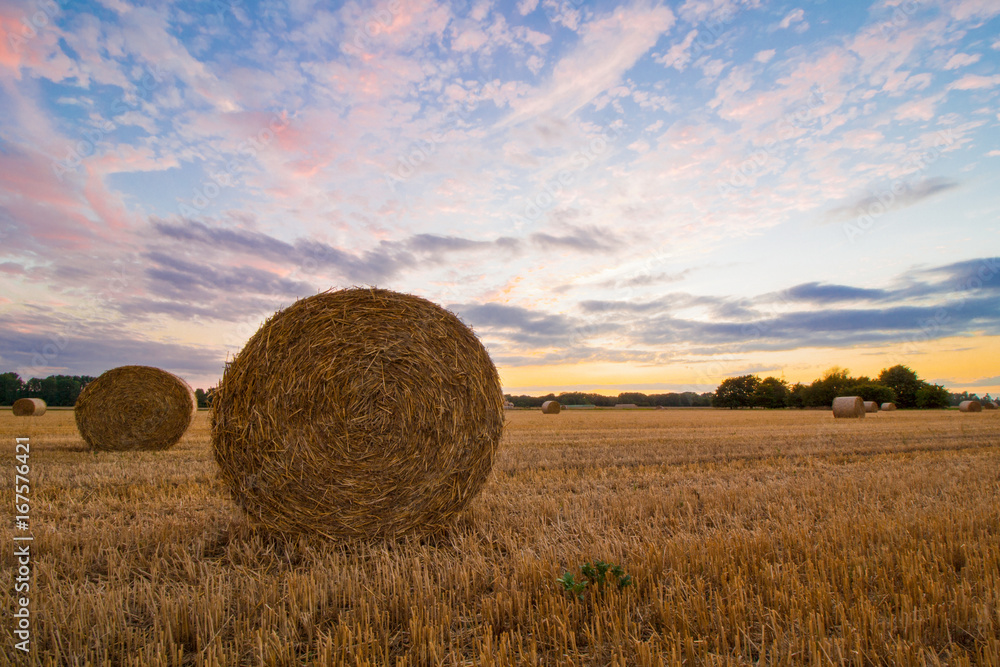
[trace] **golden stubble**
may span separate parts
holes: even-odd
[[[431,538],[341,546],[309,535],[286,541],[255,530],[230,500],[210,453],[208,413],[200,411],[180,444],[161,452],[94,452],[85,450],[69,410],[53,409],[30,421],[0,410],[6,498],[12,498],[14,436],[31,433],[33,664],[204,665],[420,665],[901,664],[1000,664],[1000,413],[898,412],[836,422],[828,411],[720,411],[714,410],[507,412],[508,423],[492,474],[484,489],[447,533]],[[555,581],[564,571],[596,558],[622,564],[635,585],[580,601],[568,596]],[[12,585],[4,584],[0,597],[11,610]],[[9,640],[0,655],[4,664],[15,661]],[[5,522],[0,537],[11,545],[10,522]]]

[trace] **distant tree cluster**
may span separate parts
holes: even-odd
[[[32,378],[24,382],[17,373],[8,372],[0,374],[0,405],[9,406],[21,398],[40,398],[50,406],[73,406],[81,390],[96,378],[89,376],[77,376],[55,375],[44,378]]]
[[[648,394],[637,392],[623,392],[616,397],[593,393],[575,392],[564,392],[557,395],[552,393],[544,396],[512,395],[505,395],[505,399],[511,402],[515,407],[526,408],[540,407],[543,402],[550,400],[558,401],[562,405],[593,405],[597,407],[612,407],[617,404],[634,404],[639,407],[710,407],[713,394],[691,392],[656,394]]]
[[[21,398],[41,398],[48,406],[59,407],[73,407],[80,393],[85,386],[97,378],[89,376],[77,376],[55,375],[44,378],[34,378],[24,381],[16,372],[0,373],[0,406],[9,406]],[[196,390],[195,394],[199,407],[210,407],[214,387],[206,391],[200,388]]]
[[[837,367],[831,368],[820,378],[807,385],[799,383],[790,386],[783,380],[772,377],[761,379],[753,374],[728,378],[721,383],[713,397],[712,406],[734,409],[739,408],[829,407],[837,396],[859,396],[864,400],[878,403],[893,402],[899,408],[945,408],[954,403],[955,396],[942,386],[928,383],[920,379],[914,371],[902,364],[882,370],[875,380],[866,376],[851,377],[848,370]]]

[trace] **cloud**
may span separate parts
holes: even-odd
[[[793,26],[795,31],[800,33],[808,30],[809,25],[804,18],[805,14],[804,10],[800,8],[796,8],[786,14],[782,20],[777,25],[777,29],[787,29]]]
[[[535,233],[530,237],[533,242],[544,249],[567,249],[585,252],[609,252],[620,246],[622,242],[609,230],[597,227],[576,227],[567,225],[562,227],[569,233],[562,235],[557,235],[545,233]]]
[[[692,29],[686,35],[683,40],[677,43],[673,44],[667,52],[661,56],[656,57],[655,60],[667,67],[673,67],[677,70],[683,72],[691,59],[690,47],[698,33],[698,29]]]
[[[977,62],[981,59],[981,54],[974,54],[956,53],[948,60],[944,67],[947,70],[951,70],[966,66]]]
[[[969,74],[956,81],[949,85],[949,90],[981,90],[996,87],[1000,82],[1000,75],[985,76]]]
[[[618,7],[611,12],[584,24],[578,44],[554,66],[550,80],[525,98],[512,101],[513,112],[503,121],[502,126],[512,126],[533,118],[550,115],[562,118],[570,115],[588,103],[604,91],[618,84],[622,78],[673,24],[675,19],[669,8],[640,0],[628,6]]]
[[[960,184],[955,181],[941,177],[936,177],[910,184],[902,181],[898,181],[888,188],[874,188],[879,194],[863,196],[847,204],[828,210],[825,217],[827,221],[833,221],[852,218],[864,214],[877,207],[879,210],[905,208],[916,204],[937,194],[957,188]],[[902,191],[897,194],[897,190]]]
[[[825,304],[849,301],[875,301],[883,299],[892,294],[886,290],[862,288],[840,285],[812,282],[798,285],[781,292],[780,296],[786,300],[805,301],[814,303]]]
[[[776,49],[770,49],[757,52],[754,56],[754,61],[765,64],[772,60],[776,53]]]
[[[46,318],[37,313],[32,319],[32,325],[47,319],[46,331],[58,332],[54,335],[40,335],[35,331],[27,332],[7,318],[0,318],[0,347],[3,351],[3,362],[7,368],[13,367],[24,377],[44,377],[51,374],[98,375],[109,369],[128,364],[152,365],[182,376],[211,376],[220,377],[224,367],[225,351],[215,348],[149,340],[123,328],[108,326],[97,328],[90,324],[57,317]]]
[[[517,7],[518,12],[521,16],[525,16],[534,11],[537,7],[539,0],[518,0]]]

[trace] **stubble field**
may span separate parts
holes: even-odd
[[[13,610],[14,437],[31,437],[32,661],[15,652],[8,618],[0,654],[5,663],[93,665],[628,665],[713,664],[1000,665],[1000,413],[900,412],[835,421],[829,412],[681,410],[564,412],[558,416],[512,410],[491,480],[449,534],[430,539],[344,547],[309,538],[284,540],[256,532],[230,502],[210,453],[208,413],[202,411],[180,445],[162,453],[95,453],[84,450],[70,411],[51,410],[41,418],[14,418],[7,409],[0,412],[5,500],[3,609]],[[594,558],[622,565],[635,584],[575,598],[555,580]]]

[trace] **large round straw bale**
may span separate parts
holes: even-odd
[[[838,397],[834,399],[832,406],[834,417],[839,418],[864,418],[866,411],[863,399],[858,396],[846,396],[844,397]]]
[[[881,404],[880,409],[882,411],[893,411],[897,409],[897,407],[894,403],[890,402],[885,402]]]
[[[559,402],[552,400],[548,401],[545,401],[541,406],[542,413],[547,414],[559,414],[561,409],[561,405]]]
[[[14,416],[40,416],[44,414],[47,406],[45,401],[39,398],[23,398],[17,400],[13,403],[12,410]]]
[[[873,401],[864,401],[864,407],[866,412],[870,413],[874,413],[879,411],[879,404]]]
[[[197,404],[194,393],[184,380],[164,370],[147,366],[129,365],[109,370],[90,383],[81,391],[75,406],[75,418],[80,434],[92,449],[110,451],[143,450],[164,450],[176,444],[191,423]]]
[[[389,538],[408,533],[433,533],[446,526],[479,492],[491,469],[504,424],[503,397],[497,369],[475,334],[452,313],[420,297],[374,288],[353,288],[304,298],[268,319],[226,368],[212,404],[212,446],[221,476],[237,502],[254,522],[271,531],[289,533],[311,532],[335,539]]]
[[[980,402],[976,400],[968,400],[960,402],[959,408],[961,412],[982,412],[982,406]]]

